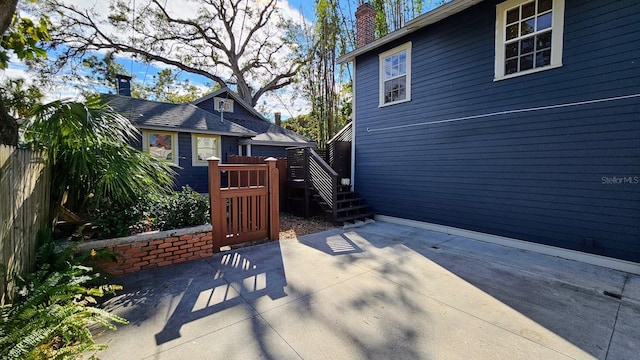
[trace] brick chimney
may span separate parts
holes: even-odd
[[[376,12],[373,6],[369,3],[362,3],[357,9],[355,13],[356,21],[356,48],[361,47],[375,40],[375,22]]]
[[[130,76],[118,74],[116,75],[117,81],[117,94],[119,95],[131,97],[131,81],[132,77]]]
[[[274,114],[275,120],[275,124],[279,126],[281,126],[281,113],[279,112],[275,112]]]

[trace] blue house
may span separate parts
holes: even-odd
[[[454,0],[409,22],[403,28],[374,40],[374,9],[366,3],[356,11],[358,48],[338,59],[343,63],[352,62],[354,69],[354,97],[352,185],[369,203],[381,219],[415,225],[636,272],[640,271],[640,155],[640,1],[581,0]]]
[[[129,119],[141,131],[141,138],[133,145],[158,157],[165,159],[178,165],[176,181],[176,188],[188,185],[196,191],[204,193],[208,193],[208,164],[206,159],[212,156],[216,156],[224,161],[230,155],[238,154],[239,143],[244,139],[248,139],[256,135],[256,133],[230,121],[205,111],[191,104],[173,104],[139,99],[121,95],[103,95],[105,102],[115,110]]]
[[[286,147],[315,147],[316,143],[290,130],[281,127],[280,114],[275,113],[275,124],[264,117],[229,88],[225,87],[192,102],[196,106],[214,114],[223,117],[256,133],[252,138],[243,139],[239,142],[240,148],[238,154],[243,156],[280,157],[286,157]]]
[[[129,85],[131,78],[126,76],[118,76],[118,95],[103,95],[105,102],[115,110],[129,119],[141,131],[141,138],[133,145],[177,165],[176,188],[188,185],[196,191],[203,193],[208,192],[208,164],[206,159],[212,156],[220,157],[222,164],[232,155],[285,157],[285,147],[300,146],[312,146],[314,143],[296,133],[271,123],[227,88],[215,92],[191,104],[175,104],[132,98]],[[213,100],[219,100],[215,108]]]

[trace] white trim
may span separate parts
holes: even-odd
[[[561,67],[562,63],[564,23],[564,14],[565,0],[553,0],[552,9],[552,24],[551,57],[549,66],[537,68],[506,75],[504,73],[504,64],[505,60],[504,56],[505,36],[505,21],[506,11],[523,3],[531,1],[532,0],[509,0],[496,5],[495,38],[494,81],[516,77]]]
[[[196,133],[192,133],[191,136],[192,165],[194,167],[207,167],[209,163],[205,160],[201,162],[197,162],[197,140],[196,142],[198,136],[202,137],[215,138],[216,144],[216,152],[215,157],[222,158],[221,153],[221,144],[222,140],[219,135],[206,134]]]
[[[179,158],[178,133],[173,131],[150,129],[152,130],[143,129],[141,133],[142,137],[142,148],[144,152],[149,153],[148,139],[149,133],[166,134],[171,135],[172,147],[172,152],[174,153],[173,160],[169,162],[179,165]]]
[[[567,249],[515,239],[442,225],[401,218],[383,215],[376,215],[374,220],[378,221],[413,227],[469,238],[475,240],[496,244],[562,258],[572,260],[634,274],[640,275],[640,263],[633,262]]]
[[[251,143],[250,143],[246,145],[247,147],[247,156],[252,156],[251,153]]]
[[[356,57],[365,53],[373,50],[416,31],[427,26],[438,22],[456,14],[484,0],[457,0],[450,1],[426,13],[421,15],[410,21],[403,27],[353,51],[339,57],[336,61],[340,64],[354,61]]]
[[[411,77],[412,57],[411,59],[412,42],[410,41],[379,54],[379,107],[383,107],[402,103],[411,101]],[[406,95],[405,99],[391,102],[385,103],[385,69],[384,67],[385,59],[400,52],[405,52],[405,65],[406,69],[405,76]]]

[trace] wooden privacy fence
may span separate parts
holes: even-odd
[[[266,159],[267,164],[231,164],[219,165],[219,158],[209,158],[209,187],[211,207],[211,220],[213,239],[213,252],[221,251],[219,247],[268,238],[272,240],[277,240],[279,235],[279,194],[278,171],[275,158]]]
[[[279,195],[280,207],[282,209],[286,207],[287,199],[286,189],[287,183],[287,158],[277,158],[276,165],[278,172]],[[228,156],[228,163],[237,164],[264,164],[267,158],[268,157],[252,156],[247,156],[232,155]]]
[[[37,244],[37,232],[49,223],[49,205],[50,171],[43,153],[29,150],[18,149],[14,146],[0,145],[0,217],[1,221],[0,232],[0,305],[9,302],[13,286],[13,278],[17,275],[30,271],[35,260],[35,251]]]

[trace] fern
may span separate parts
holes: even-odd
[[[46,262],[38,265],[39,270],[20,280],[21,285],[17,287],[13,305],[0,307],[0,359],[73,359],[88,351],[101,350],[107,346],[95,343],[90,327],[94,325],[102,326],[107,329],[116,330],[115,323],[126,324],[126,319],[94,306],[98,303],[95,298],[110,294],[122,287],[114,285],[92,285],[101,277],[92,268],[78,264],[82,257],[75,257],[68,249],[63,249],[58,258],[47,253],[56,249],[46,242],[37,255]]]

